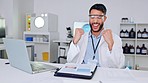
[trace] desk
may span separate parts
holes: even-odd
[[[130,70],[120,69],[106,68],[102,68],[98,67],[96,72],[94,76],[91,80],[79,79],[74,78],[58,77],[53,76],[54,74],[54,72],[50,72],[50,71],[34,74],[30,74],[22,71],[10,66],[10,64],[4,64],[9,61],[5,59],[0,59],[0,75],[1,83],[101,83],[99,82],[101,79],[102,83],[148,83],[148,71]],[[45,63],[47,64],[51,64],[59,67],[63,66],[61,64],[49,63]]]

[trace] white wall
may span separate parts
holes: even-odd
[[[13,29],[12,30],[8,30],[9,35],[11,35],[15,32],[13,30],[14,30],[12,26],[13,26],[13,0],[0,0],[0,15],[4,18],[6,19],[6,24],[7,30],[9,28]]]
[[[26,29],[26,14],[29,13],[33,13],[34,11],[34,0],[18,0],[19,3],[18,4],[19,7],[18,8],[19,13],[18,22],[18,38],[22,38],[23,37],[23,33]]]
[[[18,38],[22,38],[23,34],[23,32],[25,29],[25,14],[29,12],[32,13],[34,8],[34,4],[33,6],[34,0],[0,0],[0,15],[4,18],[6,19],[6,23],[7,31],[8,34],[6,34],[10,37]]]
[[[147,19],[148,11],[147,12],[148,4],[147,6],[148,1],[146,0],[108,0],[64,0],[60,1],[58,0],[0,0],[0,15],[6,19],[6,25],[8,29],[8,35],[20,38],[22,38],[23,31],[25,30],[25,14],[28,13],[32,13],[34,9],[34,12],[47,12],[57,14],[59,18],[59,30],[58,30],[60,33],[60,39],[66,39],[66,32],[67,34],[66,27],[69,27],[67,26],[73,27],[73,22],[76,21],[88,21],[88,11],[91,6],[95,3],[104,3],[106,6],[108,10],[107,14],[108,18],[106,24],[104,25],[108,28],[111,28],[115,33],[119,33],[120,27],[119,28],[120,21],[122,17],[133,17],[136,23],[137,22],[141,22],[148,23],[148,17]]]
[[[136,23],[137,22],[147,22],[148,24],[148,17],[147,19],[148,11],[147,12],[148,4],[147,6],[148,1],[146,0],[111,0],[107,1],[109,0],[61,0],[63,1],[55,0],[34,0],[34,12],[47,12],[57,14],[59,18],[59,30],[58,30],[60,33],[60,39],[66,39],[66,32],[67,34],[66,27],[68,26],[73,27],[73,22],[76,21],[88,21],[88,11],[91,6],[95,3],[104,3],[106,6],[108,10],[107,13],[108,18],[106,23],[105,26],[105,27],[110,28],[116,33],[118,34],[120,30],[119,24],[122,17],[133,17]]]

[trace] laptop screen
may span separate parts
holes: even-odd
[[[32,73],[32,68],[31,70],[30,62],[27,50],[25,41],[24,40],[12,39],[8,39],[4,38],[3,40],[4,44],[7,54],[10,65],[21,70],[25,71],[29,73]]]

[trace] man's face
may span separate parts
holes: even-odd
[[[89,22],[91,27],[91,31],[94,32],[99,32],[103,27],[104,23],[106,19],[106,17],[101,11],[94,9],[92,9],[89,16]]]

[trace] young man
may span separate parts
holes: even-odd
[[[122,45],[121,39],[115,33],[114,35],[110,29],[106,29],[103,27],[104,23],[106,20],[107,19],[106,14],[107,9],[106,8],[103,4],[95,4],[90,8],[89,13],[89,22],[91,29],[91,31],[85,34],[82,28],[77,28],[75,31],[75,35],[69,49],[67,57],[67,62],[77,63],[81,64],[94,63],[101,67],[117,68],[121,68],[124,66],[124,62],[125,58],[123,54]]]

